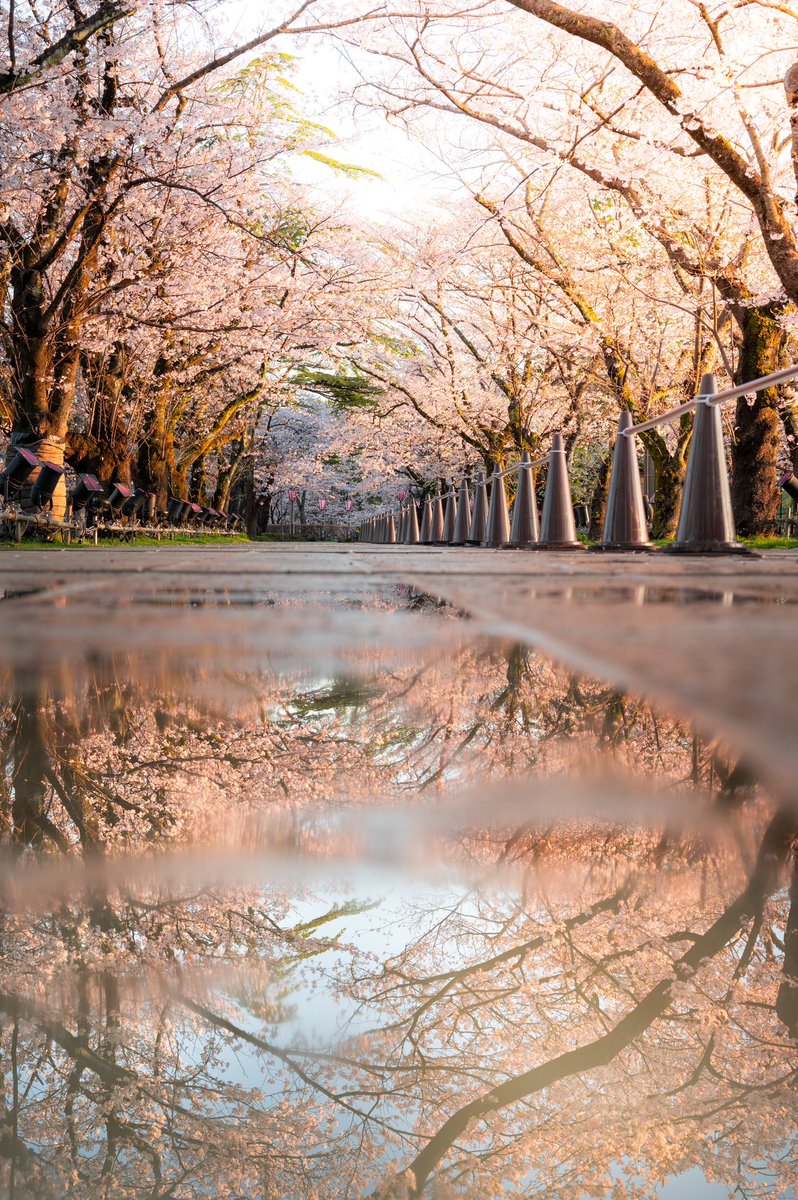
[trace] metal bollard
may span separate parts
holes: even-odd
[[[507,548],[521,548],[537,542],[540,536],[539,523],[532,470],[522,465],[519,471],[518,483],[512,513],[512,521],[509,539],[507,543]],[[520,463],[529,463],[530,459],[529,452],[523,450]]]
[[[694,422],[676,540],[665,548],[666,552],[680,554],[740,554],[758,557],[736,540],[724,446],[720,407],[701,400],[696,406]],[[713,395],[717,390],[714,374],[706,374],[701,378],[700,396]]]
[[[471,505],[467,481],[463,479],[460,485],[457,507],[457,516],[451,544],[461,546],[468,542],[471,522]]]
[[[488,507],[487,490],[483,471],[479,471],[475,491],[471,525],[466,545],[481,546],[486,533]]]
[[[491,480],[490,502],[485,535],[482,545],[491,548],[500,548],[506,545],[510,535],[510,529],[506,490],[502,473],[496,468],[493,473]]]
[[[622,410],[618,421],[607,505],[601,542],[590,549],[608,551],[643,551],[655,549],[649,539],[637,455],[635,435],[624,435],[624,430],[632,426],[633,418],[629,410]]]
[[[540,540],[527,548],[533,550],[581,550],[586,549],[577,538],[565,453],[562,436],[559,432],[553,435],[541,524]]]

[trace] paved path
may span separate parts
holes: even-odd
[[[411,588],[448,602],[468,614],[472,631],[530,643],[570,666],[667,705],[697,721],[707,735],[724,735],[756,761],[786,798],[795,798],[798,772],[798,551],[771,551],[756,559],[495,551],[475,549],[276,544],[242,546],[18,551],[0,552],[0,612],[4,619],[0,663],[34,675],[40,664],[100,654],[137,655],[155,664],[178,659],[188,668],[199,659],[218,670],[250,668],[285,656],[316,666],[346,647],[416,645],[441,637],[440,628],[408,610],[403,600],[396,612],[397,588]]]

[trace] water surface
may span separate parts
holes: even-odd
[[[792,808],[756,762],[710,728],[598,678],[577,674],[524,644],[489,635],[459,610],[405,584],[287,583],[172,582],[132,601],[123,582],[92,597],[85,588],[43,588],[33,622],[75,630],[76,644],[109,618],[89,657],[41,640],[8,651],[0,679],[1,837],[0,1048],[4,1086],[0,1152],[1,1194],[18,1197],[411,1197],[790,1197],[795,1191],[796,1002],[798,895],[788,868],[796,831]],[[693,602],[653,591],[631,603]],[[696,603],[729,606],[723,589]],[[17,615],[27,598],[9,596]]]

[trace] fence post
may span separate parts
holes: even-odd
[[[736,540],[724,446],[720,406],[699,399],[696,408],[676,539],[666,548],[667,552],[680,554],[753,554]],[[713,395],[717,390],[714,374],[704,374],[699,391],[701,397]]]

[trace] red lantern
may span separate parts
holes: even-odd
[[[353,508],[353,502],[351,499],[347,499],[345,507],[347,512],[351,512]]]
[[[319,507],[321,512],[324,512],[326,510],[328,502],[326,498],[321,498],[319,501]]]

